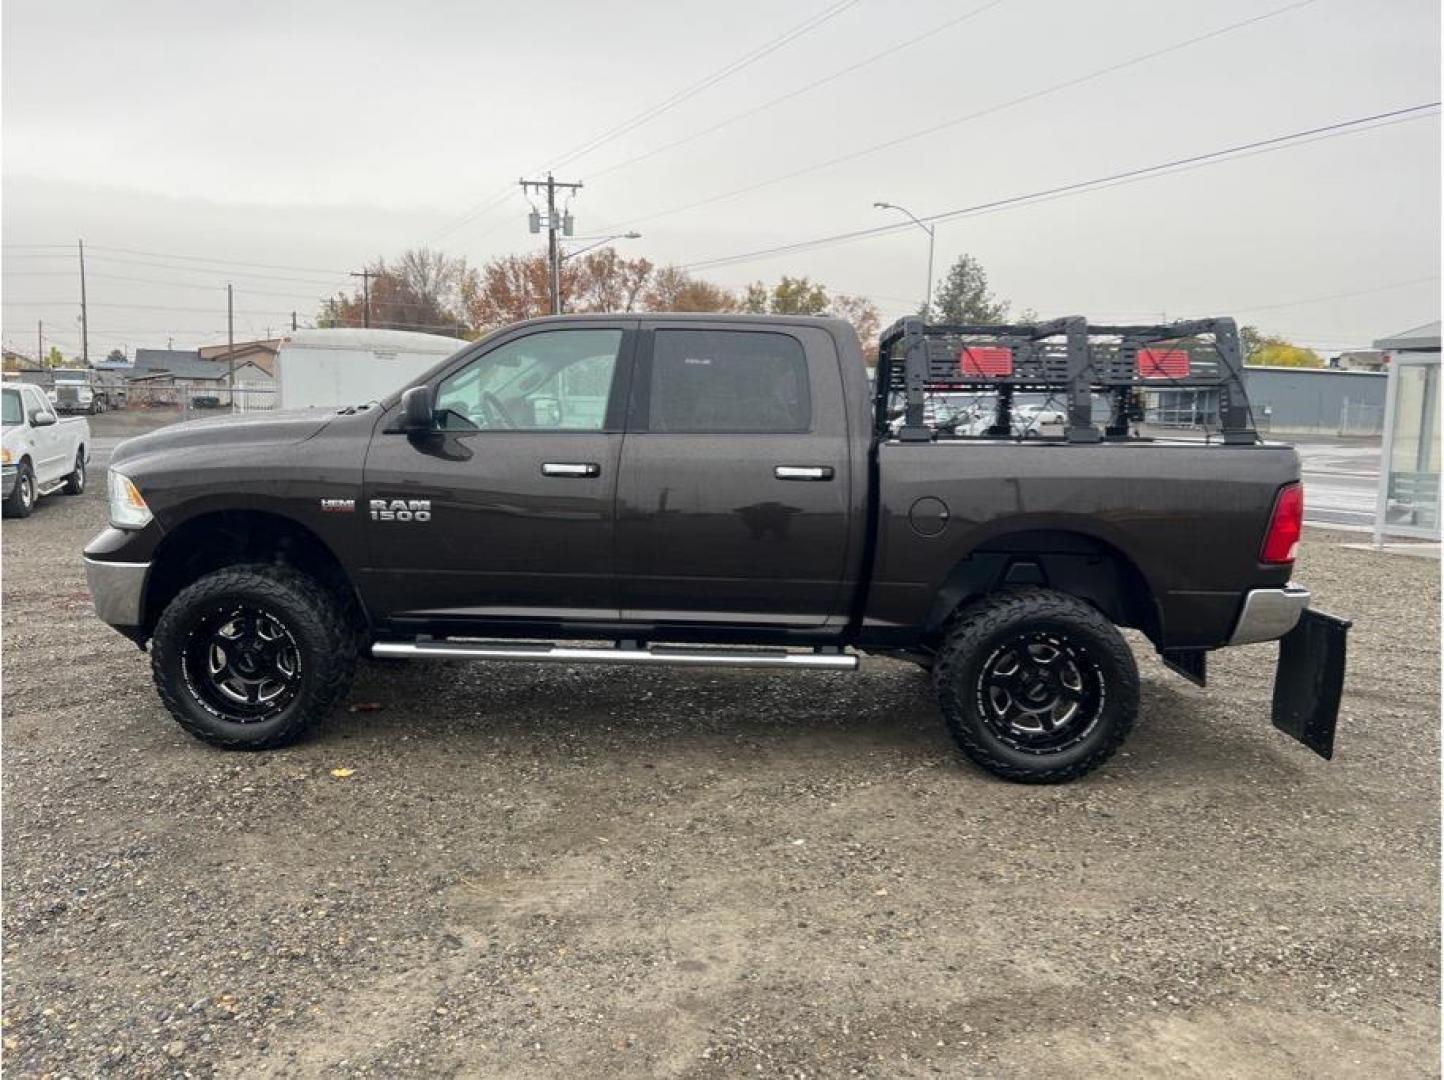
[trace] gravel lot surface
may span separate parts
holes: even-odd
[[[954,755],[920,672],[900,662],[868,660],[859,676],[439,664],[365,666],[349,702],[303,745],[266,755],[223,754],[185,737],[159,706],[143,655],[92,617],[78,552],[105,517],[99,471],[87,496],[45,498],[33,518],[4,526],[4,1062],[10,1076],[1095,1076],[1436,1076],[1439,1064],[1439,564],[1339,549],[1340,536],[1312,532],[1298,570],[1323,607],[1356,619],[1337,759],[1329,765],[1270,728],[1266,714],[1274,646],[1216,653],[1207,693],[1182,682],[1144,654],[1143,718],[1123,754],[1100,773],[1067,787],[1032,789],[992,780]]]

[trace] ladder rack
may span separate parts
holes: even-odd
[[[1236,322],[1231,318],[1212,318],[1151,325],[1090,325],[1084,317],[1066,317],[1035,324],[988,325],[928,324],[916,317],[897,321],[880,336],[875,389],[875,418],[879,437],[889,437],[889,402],[903,398],[902,424],[894,436],[904,442],[932,441],[936,434],[925,422],[924,409],[929,393],[960,391],[995,394],[994,417],[985,435],[1007,437],[1012,431],[1014,393],[1043,392],[1062,397],[1066,413],[1065,440],[1076,444],[1128,437],[1129,420],[1139,418],[1138,391],[1146,389],[1205,388],[1218,389],[1220,433],[1225,444],[1250,444],[1258,441],[1242,380],[1242,356]],[[1101,431],[1093,416],[1093,394],[1109,397],[1109,415]]]

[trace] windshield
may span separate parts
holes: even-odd
[[[19,425],[22,421],[22,409],[19,391],[6,388],[3,392],[3,426],[10,426]]]

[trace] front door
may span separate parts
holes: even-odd
[[[821,330],[732,323],[685,325],[660,323],[644,328],[635,375],[618,498],[617,547],[623,618],[644,622],[816,628],[840,617],[850,530],[850,458],[836,353],[829,337]]]
[[[49,484],[66,475],[71,471],[73,463],[65,445],[67,441],[55,410],[42,390],[32,386],[25,389],[27,396],[27,416],[37,414],[41,417],[48,419],[50,423],[32,427],[35,477],[39,484]]]
[[[366,460],[363,513],[369,534],[369,568],[363,572],[363,595],[376,617],[456,622],[531,619],[616,619],[619,613],[613,559],[614,505],[622,438],[623,405],[620,390],[627,380],[633,334],[627,322],[601,321],[521,329],[480,354],[463,357],[431,382],[438,430],[428,438],[386,433],[400,407],[381,420]]]

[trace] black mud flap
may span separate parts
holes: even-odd
[[[1281,638],[1272,703],[1272,721],[1275,726],[1327,760],[1332,758],[1336,723],[1344,681],[1347,633],[1351,622],[1306,608],[1294,629]]]
[[[1200,687],[1206,687],[1206,667],[1207,651],[1202,649],[1160,650],[1160,656],[1164,665],[1187,680]]]

